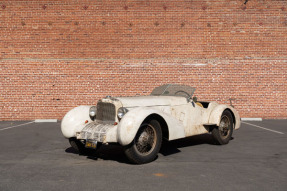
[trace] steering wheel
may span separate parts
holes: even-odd
[[[191,97],[188,93],[182,90],[178,90],[180,91],[175,92],[175,96],[176,95],[180,93],[183,93],[187,95],[188,97],[186,98],[190,99]]]

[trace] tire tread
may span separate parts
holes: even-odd
[[[154,149],[150,155],[146,156],[140,156],[136,151],[134,147],[134,141],[133,139],[132,143],[125,147],[125,154],[126,156],[130,161],[131,162],[135,164],[141,164],[148,163],[154,160],[156,157],[160,149],[162,142],[162,134],[160,124],[157,120],[152,119],[146,122],[146,123],[150,124],[155,128],[157,136],[157,143]]]
[[[232,125],[230,134],[226,139],[222,139],[220,135],[220,133],[218,127],[214,128],[213,127],[212,134],[217,144],[221,145],[228,144],[230,139],[231,139],[233,131],[233,118],[231,112],[228,110],[224,110],[222,114],[222,116],[225,115],[228,117]]]

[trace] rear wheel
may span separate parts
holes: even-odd
[[[225,110],[222,114],[220,122],[218,127],[213,129],[212,132],[212,134],[218,144],[222,145],[224,144],[228,144],[233,132],[233,120],[231,112],[227,110]]]
[[[131,144],[128,145],[125,149],[125,153],[127,157],[132,163],[139,164],[147,163],[153,161],[156,157],[160,149],[162,142],[162,134],[160,125],[158,121],[154,120],[150,120],[148,121],[143,123],[139,129],[134,139]]]

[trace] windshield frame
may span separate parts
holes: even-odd
[[[196,88],[187,85],[177,84],[165,84],[160,86],[159,86],[153,89],[153,90],[150,95],[153,96],[176,96],[190,98],[192,97],[196,89]]]

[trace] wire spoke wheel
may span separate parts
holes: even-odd
[[[229,118],[225,115],[223,116],[222,116],[219,128],[220,135],[224,140],[227,136],[228,138],[228,136],[230,132],[230,122]]]
[[[132,163],[139,164],[147,163],[153,161],[156,157],[160,149],[162,142],[162,133],[160,124],[157,120],[151,119],[144,122],[143,122],[138,131],[134,139],[130,144],[125,147],[125,153],[127,157]]]
[[[226,144],[228,143],[231,138],[233,132],[233,128],[234,124],[232,115],[230,111],[229,110],[225,110],[222,114],[219,125],[216,129],[215,127],[212,131],[212,134],[217,143],[221,145]]]
[[[153,126],[152,126],[148,124],[143,124],[140,129],[135,139],[135,145],[138,152],[144,155],[147,155],[152,152],[155,147],[156,141],[156,132]]]

